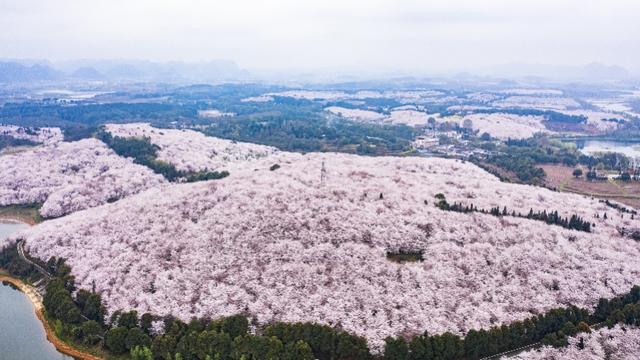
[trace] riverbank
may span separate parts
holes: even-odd
[[[25,223],[29,225],[34,225],[42,221],[41,217],[40,217],[37,206],[26,206],[12,205],[10,206],[4,206],[0,207],[0,222],[16,222]]]
[[[27,296],[34,308],[37,317],[44,327],[46,333],[46,337],[49,342],[53,344],[58,351],[64,354],[72,357],[77,360],[103,360],[102,358],[83,352],[75,348],[58,338],[44,315],[44,306],[42,300],[42,298],[33,287],[18,279],[12,277],[3,272],[0,272],[0,281],[7,282],[15,286]]]

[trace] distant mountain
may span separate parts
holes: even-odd
[[[479,73],[492,76],[511,78],[531,78],[549,79],[563,81],[571,80],[592,81],[628,80],[631,76],[627,70],[617,65],[607,65],[595,62],[580,66],[537,64],[528,64],[514,63],[488,67],[480,70]]]
[[[210,83],[224,81],[244,81],[252,79],[251,73],[240,68],[235,62],[226,60],[217,60],[193,63],[181,62],[156,62],[141,60],[74,60],[51,63],[46,60],[22,59],[0,59],[0,82],[19,82],[49,80],[87,80],[161,82],[174,83]]]
[[[606,65],[599,63],[591,63],[583,67],[583,75],[594,79],[609,80],[622,80],[626,79],[630,77],[630,73],[624,68],[616,65]]]
[[[159,81],[164,82],[197,82],[236,81],[249,79],[250,75],[247,71],[240,69],[235,62],[226,60],[216,60],[205,62],[190,63],[184,62],[156,62],[140,60],[75,60],[56,63],[56,67],[71,74],[81,68],[91,68],[104,75],[107,80]]]
[[[100,72],[94,68],[92,67],[81,67],[77,69],[71,74],[71,77],[79,79],[94,80],[100,80],[105,79],[105,75]]]
[[[33,81],[56,80],[60,79],[64,77],[63,73],[54,69],[47,65],[38,64],[28,65],[24,65],[17,62],[0,62],[0,82],[24,82]]]
[[[119,79],[140,80],[145,79],[146,75],[144,71],[141,70],[137,67],[133,65],[129,64],[119,64],[110,69],[106,72],[107,76],[112,79]]]
[[[248,77],[249,73],[239,68],[235,62],[224,60],[215,60],[210,62],[194,63],[174,62],[162,64],[161,69],[158,74],[163,75],[169,78],[177,76],[185,80],[194,81],[236,80]]]

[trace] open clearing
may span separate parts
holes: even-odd
[[[608,181],[588,181],[583,177],[579,178],[575,178],[572,174],[574,167],[558,165],[541,165],[546,174],[546,185],[559,191],[577,193],[600,198],[614,200],[629,206],[636,208],[640,208],[640,182],[626,182],[610,180]]]

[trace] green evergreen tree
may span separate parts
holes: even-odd
[[[282,357],[282,360],[314,360],[315,358],[312,351],[310,346],[302,340],[297,341],[289,344],[285,347],[284,354]]]
[[[117,327],[109,330],[105,335],[105,347],[112,353],[118,355],[127,352],[126,342],[126,338],[129,330],[125,327]]]
[[[132,360],[153,360],[153,356],[151,350],[147,347],[135,346],[137,347],[132,348],[130,352],[130,353]]]
[[[409,350],[407,342],[401,337],[396,338],[392,337],[388,337],[385,339],[384,356],[384,360],[409,360]]]

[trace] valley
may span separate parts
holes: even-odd
[[[565,360],[640,360],[640,51],[640,1],[490,0],[273,1],[30,0],[0,2],[0,282],[0,360]]]
[[[7,138],[30,140],[29,144],[9,143],[1,159],[0,199],[6,213],[38,224],[5,239],[1,265],[34,277],[12,254],[16,241],[25,241],[25,251],[62,282],[52,281],[45,293],[69,294],[44,302],[52,319],[61,322],[58,335],[96,354],[124,355],[147,351],[162,357],[161,349],[198,359],[198,344],[182,344],[184,333],[171,334],[171,327],[188,326],[223,337],[226,322],[248,322],[236,335],[249,346],[225,345],[249,353],[267,334],[277,334],[271,351],[296,352],[323,359],[387,357],[392,346],[432,346],[441,341],[452,342],[440,355],[454,359],[459,351],[472,360],[521,347],[518,357],[535,358],[538,346],[569,347],[590,326],[598,337],[602,321],[612,321],[614,310],[602,308],[602,302],[634,291],[639,269],[637,239],[637,159],[629,152],[586,151],[559,136],[585,140],[622,131],[632,134],[639,121],[629,114],[582,109],[584,102],[569,100],[564,91],[488,90],[462,94],[453,90],[390,90],[258,92],[260,102],[247,96],[257,92],[253,87],[221,85],[172,89],[160,103],[108,103],[109,92],[77,99],[61,108],[55,101],[21,103],[32,115],[58,108],[66,113],[64,120],[36,115],[4,127]],[[313,337],[285,334],[300,325],[351,343],[345,348],[326,347]],[[560,326],[544,328],[535,338],[517,334],[518,328],[545,317],[564,319]],[[81,289],[104,307],[97,313],[69,289]],[[511,346],[492,337],[497,329],[520,336]],[[129,114],[114,122],[97,114],[117,108]],[[14,104],[0,108],[2,122],[11,123]],[[488,348],[476,343],[481,337],[496,345]],[[587,339],[589,350],[601,351]],[[216,95],[224,89],[234,95]]]

